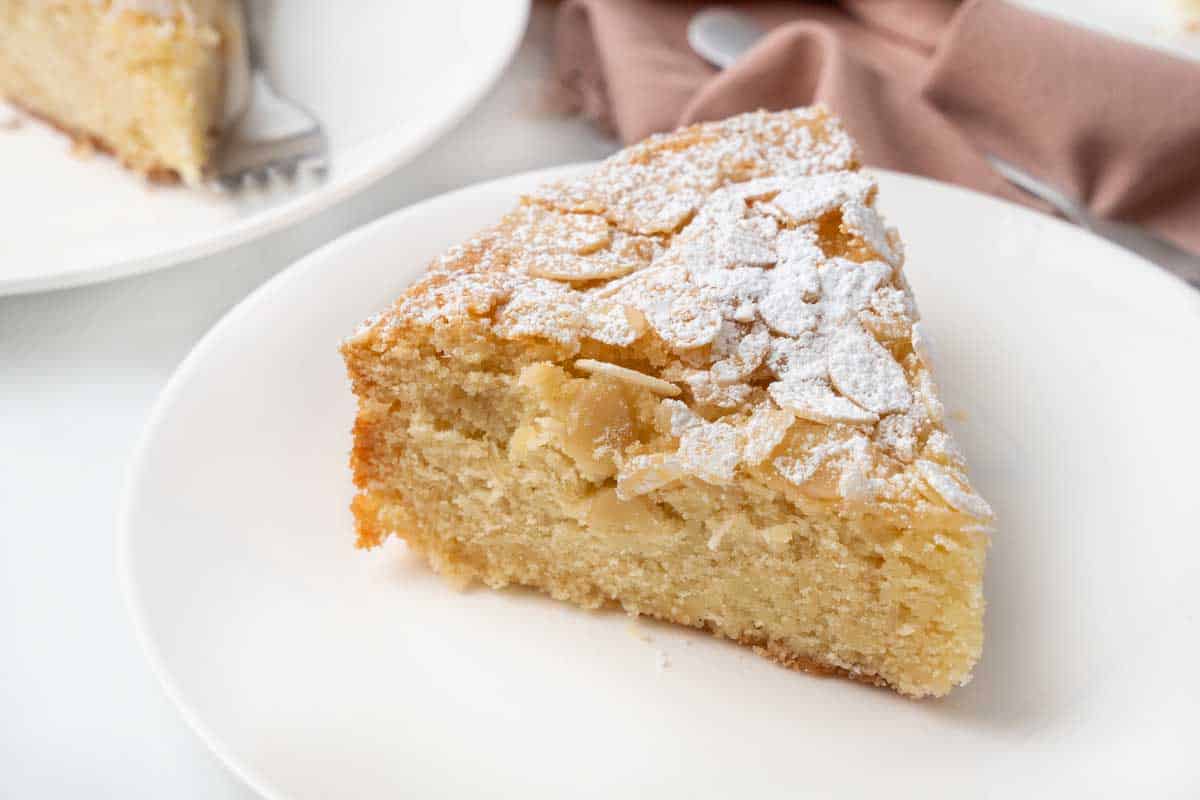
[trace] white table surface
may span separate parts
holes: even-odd
[[[521,51],[495,89],[467,119],[430,150],[362,194],[292,229],[226,253],[139,278],[72,290],[0,299],[0,797],[246,798],[255,796],[213,757],[175,711],[142,657],[115,580],[113,543],[116,508],[127,463],[157,393],[192,346],[230,308],[260,284],[311,250],[388,212],[454,188],[529,169],[602,157],[617,147],[582,121],[543,112],[540,98],[549,63],[549,8],[537,7]]]

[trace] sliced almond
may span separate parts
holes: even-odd
[[[639,387],[646,389],[657,395],[668,397],[678,396],[681,392],[679,387],[660,378],[618,365],[606,362],[589,359],[579,359],[574,362],[575,367],[590,374],[601,375]]]
[[[991,520],[995,514],[985,500],[975,493],[962,481],[948,469],[931,461],[921,460],[914,464],[922,478],[951,508],[980,520]]]
[[[934,346],[928,331],[923,322],[917,321],[912,324],[911,329],[911,343],[914,350],[922,361],[927,367],[932,365],[934,356],[933,353]]]
[[[768,401],[755,408],[742,430],[743,438],[743,462],[755,466],[765,460],[780,443],[794,422],[794,416],[791,412],[776,408]]]
[[[892,245],[892,238],[877,211],[865,203],[857,200],[851,200],[842,206],[842,228],[848,233],[861,239],[877,254],[890,264],[896,267],[900,262],[899,252]]]
[[[742,457],[742,438],[739,430],[724,422],[704,422],[688,429],[681,436],[677,457],[683,470],[687,473],[709,483],[720,485],[732,480]]]
[[[635,263],[616,260],[606,253],[587,256],[570,253],[557,253],[555,254],[541,254],[533,258],[526,268],[526,272],[535,277],[568,282],[586,282],[611,279],[621,277],[635,270],[637,266]]]
[[[785,180],[777,177],[767,177],[732,183],[727,187],[727,191],[747,202],[754,202],[768,200],[782,191],[785,185]]]
[[[709,344],[717,337],[722,321],[720,306],[705,298],[697,291],[689,292],[694,296],[688,297],[688,289],[696,288],[688,286],[670,293],[664,301],[641,307],[650,325],[661,338],[673,348],[679,350],[688,350]]]
[[[776,381],[768,387],[768,392],[780,407],[791,411],[798,417],[825,424],[839,423],[868,424],[878,420],[878,415],[862,408],[849,400],[834,393],[827,383],[818,379]]]
[[[612,238],[610,226],[604,217],[596,214],[566,213],[550,209],[535,203],[523,205],[515,214],[516,224],[511,233],[513,241],[534,252],[573,253],[583,255],[608,247]]]
[[[812,220],[837,209],[848,201],[865,201],[874,189],[874,181],[866,174],[855,172],[828,172],[794,179],[788,188],[771,201],[771,205],[790,221],[801,222]]]
[[[643,315],[632,307],[616,303],[594,302],[585,307],[586,335],[597,341],[616,346],[627,346],[636,340],[645,332],[646,324]]]
[[[828,364],[830,379],[837,390],[860,406],[878,414],[904,410],[910,407],[913,398],[903,369],[886,349],[858,324],[844,326],[831,340],[828,351]]]
[[[816,496],[837,496],[852,500],[863,500],[878,493],[882,483],[871,475],[874,463],[869,440],[861,434],[855,434],[849,438],[825,442],[813,448],[803,458],[789,457],[776,458],[773,463],[777,471],[794,484],[804,487]]]
[[[504,338],[543,337],[567,344],[576,341],[584,324],[584,317],[578,299],[578,293],[574,293],[560,283],[539,279],[533,279],[521,283],[505,304],[496,314],[495,331]]]
[[[771,340],[770,335],[761,322],[748,329],[727,320],[713,345],[713,354],[719,358],[710,369],[712,380],[719,385],[728,385],[743,381],[762,364],[768,352]]]
[[[634,456],[622,464],[618,472],[616,493],[618,498],[624,501],[652,492],[683,477],[685,473],[675,454],[657,453],[654,454]]]
[[[737,408],[745,403],[752,391],[752,386],[742,383],[720,384],[713,380],[712,374],[708,371],[702,370],[687,370],[682,378],[688,385],[691,390],[696,402],[720,408]]]

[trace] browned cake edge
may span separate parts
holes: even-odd
[[[50,115],[34,109],[15,98],[3,97],[4,101],[16,108],[24,115],[52,128],[70,139],[74,148],[94,151],[114,159],[125,169],[136,174],[157,185],[177,185],[182,183],[182,179],[177,170],[160,162],[147,168],[138,168],[122,158],[114,146],[99,135],[73,127]],[[212,130],[208,134],[214,142],[219,135],[218,131]]]

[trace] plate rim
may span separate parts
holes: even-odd
[[[291,201],[248,217],[225,229],[223,235],[201,239],[134,259],[118,260],[63,270],[49,275],[34,275],[0,280],[0,297],[61,290],[103,283],[174,267],[229,250],[298,224],[360,192],[419,155],[466,117],[495,85],[513,60],[528,27],[533,0],[506,0],[512,7],[510,26],[502,31],[506,38],[485,63],[483,72],[487,77],[465,92],[447,112],[400,147],[380,154],[349,174],[336,185],[324,184],[299,195]],[[360,144],[374,142],[391,135],[391,129],[376,134]]]
[[[114,536],[114,567],[123,603],[140,649],[157,681],[190,728],[227,769],[264,798],[284,800],[288,797],[257,771],[234,756],[219,737],[208,728],[177,686],[151,633],[140,588],[135,577],[132,520],[140,493],[139,486],[151,445],[197,365],[224,334],[288,284],[302,281],[305,277],[389,227],[444,206],[455,207],[464,196],[499,189],[507,184],[528,186],[578,173],[601,162],[578,162],[519,173],[473,184],[434,196],[392,212],[344,234],[296,260],[238,302],[205,332],[173,371],[153,403],[122,476]],[[1200,331],[1200,295],[1186,282],[1136,254],[1061,219],[971,189],[912,174],[868,167],[870,173],[900,177],[934,187],[937,191],[954,191],[982,197],[1055,228],[1088,237],[1121,255],[1115,260],[1140,265],[1141,277],[1156,286],[1154,292],[1182,292],[1192,297],[1180,304],[1181,309],[1191,304],[1192,322]]]

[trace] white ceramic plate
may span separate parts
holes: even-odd
[[[234,199],[199,190],[146,185],[107,158],[73,159],[65,138],[40,124],[28,122],[13,130],[0,130],[0,202],[5,221],[0,251],[0,295],[96,282],[155,269],[227,248],[298,221],[366,186],[422,150],[470,109],[500,74],[518,44],[526,23],[530,0],[334,3],[327,0],[289,0],[272,4],[265,47],[273,80],[279,90],[313,110],[325,123],[331,146],[332,168],[326,182],[308,190]]]
[[[1200,691],[1187,672],[1200,656],[1200,564],[1196,345],[1200,340],[1200,295],[1137,258],[1052,219],[966,191],[907,176],[882,175],[882,205],[909,239],[910,277],[933,336],[943,393],[979,487],[1000,514],[987,577],[987,646],[973,683],[939,702],[913,702],[881,690],[789,671],[701,633],[575,609],[526,592],[453,591],[398,544],[371,553],[354,550],[347,459],[354,406],[336,347],[361,319],[387,305],[437,253],[490,221],[550,172],[481,185],[396,213],[322,249],[271,281],[231,312],[192,352],[161,395],[131,469],[120,523],[119,566],[136,626],[167,690],[208,744],[245,780],[272,797],[618,796],[877,797],[883,792],[934,798],[1067,793],[1167,797],[1200,786],[1193,741]]]
[[[1178,0],[1017,0],[1020,4],[1045,14],[1147,47],[1155,48],[1179,57],[1200,60],[1200,32],[1186,30],[1183,26],[1183,17]]]

